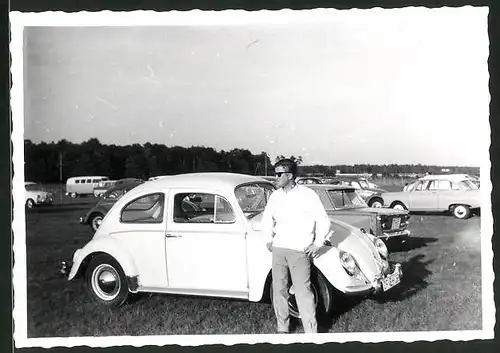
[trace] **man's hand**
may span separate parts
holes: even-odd
[[[315,258],[318,257],[319,254],[318,253],[321,247],[313,243],[314,244],[312,244],[305,248],[305,252],[307,256]]]
[[[269,243],[266,243],[267,248],[271,253],[272,251],[272,242],[267,242]]]

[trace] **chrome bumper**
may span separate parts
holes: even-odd
[[[58,268],[57,272],[65,277],[68,277],[72,267],[72,262],[70,261],[61,261],[61,262]]]
[[[382,281],[385,279],[393,276],[399,278],[399,282],[403,276],[403,272],[401,266],[401,264],[397,263],[389,265],[391,266],[391,272],[385,274],[381,277],[376,279],[373,284],[373,294],[378,294],[383,292],[383,288]],[[398,282],[393,288],[398,286],[399,284]],[[391,287],[389,290],[392,289]]]
[[[389,238],[402,237],[409,237],[411,233],[409,230],[402,230],[404,231],[388,232],[383,232],[380,238],[389,239]]]

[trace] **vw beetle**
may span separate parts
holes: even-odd
[[[103,305],[115,306],[123,304],[130,293],[145,292],[236,298],[257,302],[267,298],[271,281],[272,254],[266,248],[266,239],[261,229],[261,217],[269,196],[275,189],[272,183],[260,177],[230,173],[194,173],[166,177],[137,186],[118,200],[106,215],[93,237],[86,245],[74,253],[73,261],[66,264],[69,281],[83,276],[86,289],[92,298]],[[312,286],[319,313],[330,313],[333,306],[333,295],[357,296],[383,292],[398,284],[402,275],[401,266],[388,263],[388,250],[380,239],[340,221],[331,220],[331,236],[321,249],[320,256],[314,259]],[[291,287],[290,312],[293,317],[300,317]]]

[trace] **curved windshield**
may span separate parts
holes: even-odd
[[[253,183],[239,186],[235,189],[235,195],[237,199],[238,203],[245,215],[245,216],[249,218],[254,216],[261,212],[263,212],[267,204],[269,198],[272,193],[275,189],[271,184],[263,183]]]
[[[333,204],[336,209],[341,209],[363,207],[368,207],[364,201],[355,190],[328,190],[328,194]]]

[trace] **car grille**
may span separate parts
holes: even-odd
[[[408,217],[399,215],[397,216],[390,216],[382,217],[381,221],[381,227],[383,232],[398,231],[404,230],[407,228],[408,224]],[[398,218],[399,220],[399,227],[398,224]]]

